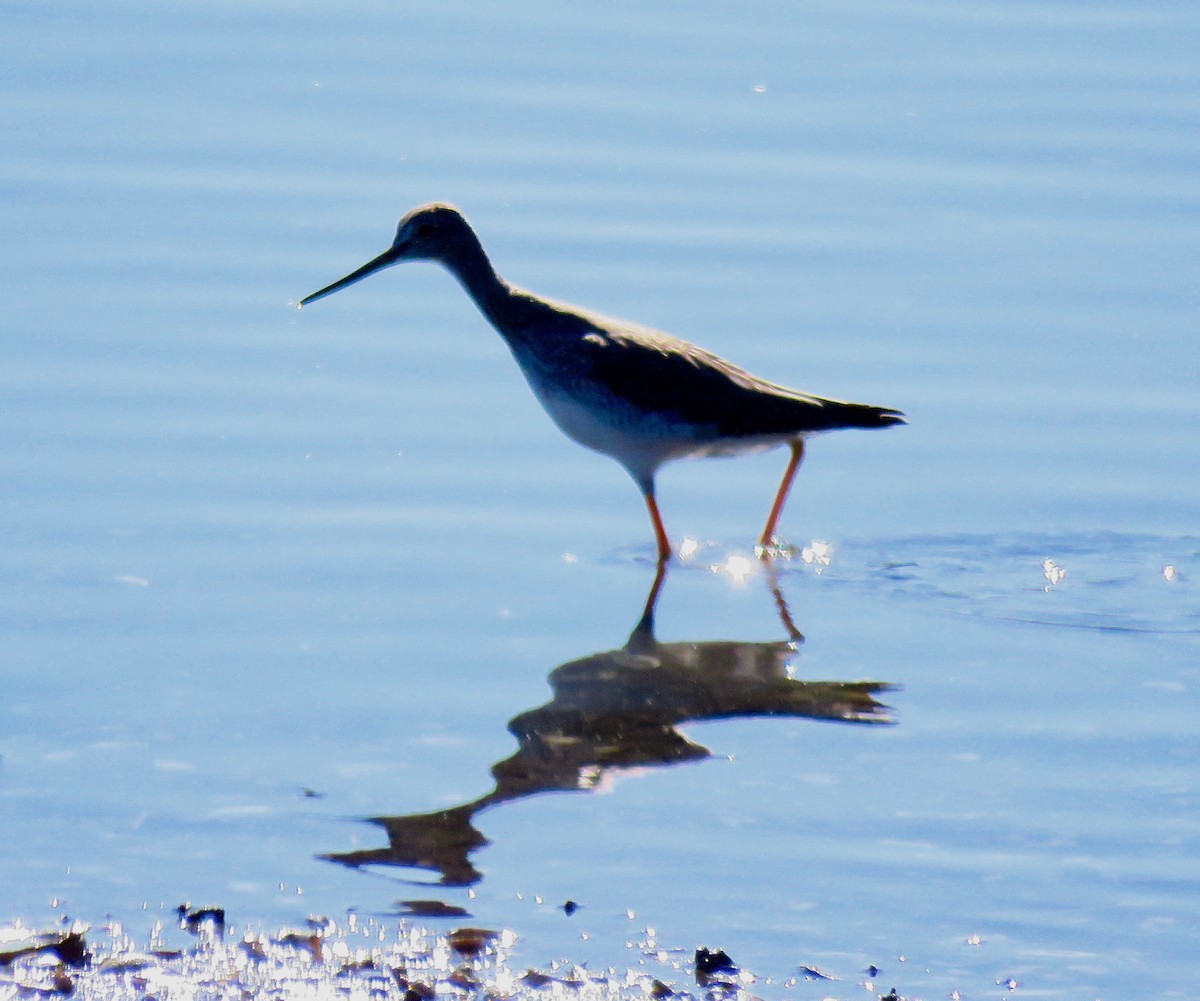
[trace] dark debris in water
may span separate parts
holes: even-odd
[[[34,957],[48,956],[56,958],[60,964],[67,967],[78,968],[85,966],[90,960],[83,932],[73,931],[63,932],[51,932],[34,934],[29,943],[11,950],[0,952],[0,967],[9,967],[19,960]]]
[[[698,986],[705,987],[713,985],[717,978],[723,975],[735,975],[739,972],[737,967],[727,953],[720,949],[712,950],[705,947],[699,947],[695,954],[695,979]]]
[[[524,986],[539,990],[559,986],[574,990],[582,988],[586,982],[578,978],[553,976],[531,968],[521,977],[519,982]]]
[[[224,907],[209,907],[193,908],[190,903],[179,904],[176,910],[181,928],[195,934],[199,934],[206,930],[210,930],[219,938],[224,936],[226,921],[226,915]]]
[[[210,933],[197,934],[184,949],[169,949],[157,933],[148,944],[137,946],[118,924],[96,929],[77,923],[43,931],[14,922],[0,927],[0,1001],[53,1001],[67,997],[124,1001],[168,1001],[172,998],[203,997],[207,1001],[308,1001],[313,998],[369,998],[375,1001],[434,1001],[469,997],[477,1001],[601,1001],[758,1001],[751,991],[761,981],[736,963],[723,948],[696,947],[689,970],[685,951],[631,944],[641,958],[627,969],[594,970],[562,960],[545,967],[510,967],[518,937],[512,930],[465,926],[448,933],[402,921],[350,914],[343,922],[320,919],[272,934],[227,926],[224,939]],[[823,992],[833,989],[821,985],[841,978],[815,965],[803,963],[782,987],[804,990],[803,981],[820,981],[807,989]],[[886,1001],[907,1001],[897,987],[875,986],[881,969],[873,964],[864,970],[870,977],[856,986],[860,996]],[[987,976],[989,996],[1020,991],[1017,979]],[[171,925],[177,913],[169,911],[165,932],[183,938]],[[765,996],[785,1000],[793,994],[771,991]],[[215,918],[210,914],[200,925],[206,928]],[[948,990],[940,996],[959,996]]]
[[[281,934],[273,943],[279,946],[309,952],[316,963],[324,960],[323,942],[323,936],[315,931],[302,932],[298,931],[292,931]]]
[[[186,928],[188,915],[200,931],[189,949],[168,950],[157,937],[140,949],[117,924],[95,932],[77,923],[67,930],[39,932],[14,923],[0,929],[0,941],[8,945],[0,955],[0,998],[52,1000],[69,996],[126,1001],[202,996],[208,1001],[281,1001],[317,997],[369,997],[385,1001],[434,1001],[438,998],[466,996],[513,1001],[576,996],[583,1001],[636,1001],[697,996],[672,980],[680,972],[675,960],[662,959],[659,974],[644,963],[626,970],[589,971],[586,966],[555,964],[548,970],[528,969],[522,974],[508,970],[509,954],[518,937],[509,930],[464,927],[446,934],[400,922],[350,916],[345,923],[317,920],[305,927],[268,934],[225,927],[225,938],[209,932],[218,915],[185,906],[174,914]],[[695,952],[697,982],[704,982],[707,1001],[754,1001],[744,988],[756,978],[740,970],[722,949],[699,948]]]
[[[19,998],[43,998],[66,997],[75,994],[76,982],[69,971],[85,969],[91,961],[83,930],[73,929],[65,932],[36,933],[30,936],[28,942],[18,947],[0,952],[0,971],[15,971],[12,982]],[[39,972],[37,978],[20,976],[28,968]],[[6,982],[0,979],[0,988]]]
[[[532,969],[530,969],[521,978],[521,982],[527,986],[537,989],[545,988],[557,982],[555,978],[551,976]]]
[[[451,932],[448,937],[449,944],[454,951],[465,957],[474,957],[479,955],[495,943],[499,936],[498,932],[486,929],[470,927],[464,927]]]
[[[433,899],[419,899],[396,901],[401,908],[399,915],[405,917],[438,918],[465,918],[470,917],[470,913],[463,907],[446,903],[442,901]]]
[[[668,986],[657,978],[652,981],[649,993],[652,998],[658,1001],[662,999],[674,996],[675,992]]]
[[[434,988],[428,984],[418,981],[409,982],[401,971],[394,971],[398,984],[404,991],[404,1001],[432,1001],[437,996]]]

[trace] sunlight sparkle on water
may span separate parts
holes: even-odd
[[[726,574],[737,584],[743,584],[754,571],[756,565],[749,558],[739,555],[729,556],[721,568],[722,572]]]
[[[822,541],[814,540],[801,550],[801,557],[806,564],[817,566],[817,572],[820,573],[822,568],[830,565],[833,551],[832,545]]]
[[[1067,577],[1067,570],[1060,566],[1050,559],[1045,559],[1042,564],[1043,576],[1049,584],[1042,589],[1049,591],[1051,587],[1057,586],[1063,580]]]

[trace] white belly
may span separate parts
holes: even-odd
[[[653,415],[595,408],[556,388],[540,386],[530,379],[531,387],[547,412],[563,433],[579,444],[617,459],[637,480],[652,476],[660,465],[676,459],[734,455],[764,451],[778,446],[791,439],[786,437],[724,439],[704,434],[703,429],[687,427]]]

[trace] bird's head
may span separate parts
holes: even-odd
[[[469,225],[458,209],[446,203],[433,203],[413,209],[400,220],[392,245],[388,250],[351,273],[301,300],[301,307],[349,286],[378,271],[403,261],[416,260],[433,260],[447,263],[455,248],[463,244],[464,239],[474,239]]]
[[[444,260],[470,229],[461,212],[454,206],[444,203],[433,203],[413,209],[400,220],[390,253],[396,255],[396,260]]]

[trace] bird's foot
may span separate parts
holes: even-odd
[[[796,552],[795,546],[777,536],[772,536],[768,539],[764,538],[755,546],[754,550],[756,557],[765,562],[776,560],[790,561],[794,556]]]

